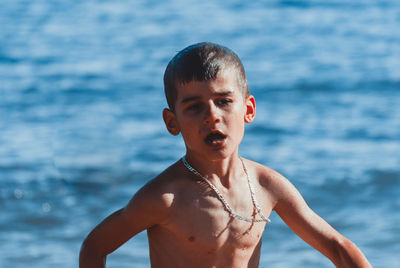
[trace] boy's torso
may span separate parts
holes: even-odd
[[[170,178],[172,187],[169,194],[173,194],[173,201],[170,207],[168,219],[164,223],[148,228],[148,234],[152,267],[258,267],[262,233],[265,227],[265,222],[247,222],[231,217],[215,193],[204,181],[194,179],[181,171],[174,174],[175,178]],[[237,183],[227,191],[220,191],[235,212],[250,219],[254,212],[254,208],[246,178]],[[259,184],[256,172],[250,166],[249,171],[263,214],[267,216],[271,213],[272,206],[265,189]],[[174,170],[183,170],[179,167]]]

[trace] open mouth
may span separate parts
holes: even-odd
[[[212,132],[214,133],[210,133],[205,139],[205,142],[208,144],[216,144],[221,142],[225,140],[227,136],[223,134],[220,132]]]

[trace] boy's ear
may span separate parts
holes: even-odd
[[[254,96],[250,95],[246,98],[245,104],[246,106],[246,112],[244,117],[244,121],[247,123],[251,123],[254,119],[256,114],[256,105]]]
[[[178,123],[177,123],[175,114],[170,110],[167,108],[166,107],[163,111],[163,119],[168,130],[170,134],[176,136],[180,133],[180,129]]]

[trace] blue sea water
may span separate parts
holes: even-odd
[[[141,186],[184,154],[184,146],[180,138],[170,136],[162,123],[161,112],[166,105],[163,94],[162,76],[169,59],[178,51],[194,42],[209,41],[224,44],[238,53],[245,66],[251,91],[257,102],[257,116],[255,122],[247,126],[240,154],[279,171],[292,181],[315,211],[360,247],[375,267],[400,267],[400,38],[400,4],[397,0],[377,1],[312,0],[298,1],[172,1],[113,1],[91,0],[76,1],[20,0],[2,0],[0,7],[0,267],[76,267],[81,243],[90,230],[107,215],[123,206]],[[329,261],[298,238],[274,213],[264,234],[260,267],[332,267]],[[141,233],[108,257],[109,267],[149,267],[146,233]]]

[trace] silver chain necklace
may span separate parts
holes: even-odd
[[[253,186],[252,185],[246,168],[242,159],[240,158],[241,161],[243,166],[244,171],[246,175],[251,195],[251,200],[252,198],[253,205],[257,213],[260,217],[260,219],[243,217],[235,213],[219,191],[213,184],[187,162],[185,156],[183,156],[181,160],[187,169],[206,182],[214,191],[219,199],[223,204],[230,215],[231,216],[237,219],[242,220],[248,222],[270,222],[270,220],[263,215],[259,206],[258,205],[255,195]]]

